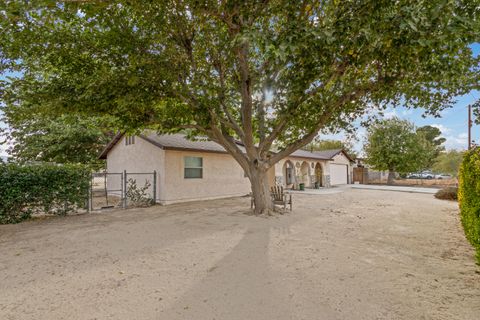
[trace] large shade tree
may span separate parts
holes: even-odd
[[[319,131],[347,126],[373,106],[404,104],[410,107],[424,107],[431,115],[452,104],[454,96],[465,92],[478,64],[469,46],[478,39],[478,7],[474,1],[405,1],[266,0],[250,1],[222,0],[181,0],[119,1],[4,1],[0,13],[0,64],[5,69],[22,70],[22,76],[8,84],[4,96],[9,109],[25,104],[39,112],[51,113],[76,112],[90,115],[107,113],[117,118],[119,130],[133,131],[148,128],[164,133],[188,129],[191,135],[204,135],[223,146],[237,161],[251,181],[256,213],[264,213],[272,210],[267,179],[267,170],[280,160],[313,140]]]

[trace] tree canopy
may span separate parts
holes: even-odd
[[[133,131],[148,128],[163,132],[191,129],[191,135],[203,134],[223,146],[243,168],[251,182],[257,212],[264,212],[269,205],[266,171],[281,159],[312,141],[318,132],[351,126],[354,120],[375,106],[381,108],[401,103],[408,107],[421,107],[434,116],[454,102],[454,97],[469,90],[479,65],[469,45],[479,39],[478,6],[475,1],[383,1],[373,0],[357,1],[315,0],[225,1],[168,0],[146,1],[4,1],[0,11],[0,70],[21,71],[21,76],[4,83],[3,98],[11,112],[21,106],[39,114],[79,113],[87,116],[108,114],[116,118],[119,130]],[[236,144],[240,140],[246,152]]]
[[[0,136],[3,136],[6,142],[12,142],[11,147],[7,150],[10,156],[17,162],[40,161],[62,163],[79,163],[91,165],[95,168],[103,167],[103,161],[98,160],[98,155],[112,136],[112,132],[104,128],[105,119],[101,119],[96,117],[87,118],[76,115],[63,115],[55,118],[45,117],[36,117],[31,114],[23,118],[21,112],[14,115],[6,114],[4,118],[9,127],[0,130]]]
[[[337,149],[342,149],[346,151],[350,156],[354,157],[358,156],[353,148],[353,144],[349,141],[348,140],[344,141],[338,140],[326,139],[324,140],[317,140],[313,141],[305,146],[303,149],[309,151],[317,151]]]
[[[391,173],[395,172],[402,173],[407,173],[425,169],[436,150],[422,132],[416,132],[414,126],[411,122],[397,118],[378,121],[368,128],[364,150],[366,154],[366,162],[371,165],[374,169],[381,170],[387,170]],[[389,177],[389,181],[392,182],[393,176]]]
[[[439,156],[441,152],[445,150],[444,144],[447,138],[442,137],[442,133],[439,128],[428,125],[416,128],[417,133],[423,134],[424,136],[434,148],[434,152],[433,156],[426,166],[427,168],[431,168],[435,161],[435,158]]]
[[[455,150],[448,150],[450,151],[440,153],[435,160],[432,170],[436,173],[440,173],[449,174],[457,178],[459,169],[463,159],[464,152]]]

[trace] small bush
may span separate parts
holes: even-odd
[[[0,167],[0,224],[16,223],[29,218],[36,213],[43,213],[61,215],[65,215],[79,208],[84,208],[88,197],[88,193],[90,178],[90,171],[85,167],[77,165],[64,165],[44,164],[32,165],[2,164]]]
[[[435,195],[435,196],[437,199],[446,200],[452,200],[456,201],[458,198],[458,188],[456,187],[447,187],[438,191]]]
[[[137,186],[136,180],[130,178],[127,182],[128,184],[127,189],[126,196],[130,205],[135,206],[147,206],[153,204],[153,199],[149,195],[147,191],[151,185],[149,181],[146,181],[144,186],[142,187]]]
[[[467,238],[476,249],[477,251],[477,259],[480,264],[480,146],[465,153],[459,173],[459,189],[458,196],[462,223]]]

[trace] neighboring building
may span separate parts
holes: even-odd
[[[219,144],[207,140],[193,141],[186,139],[183,134],[161,135],[151,133],[146,135],[132,136],[117,135],[102,152],[100,158],[107,160],[107,172],[112,173],[130,172],[136,173],[157,171],[156,199],[159,203],[164,204],[187,201],[219,198],[244,195],[250,192],[250,183],[239,164]],[[313,152],[299,150],[279,162],[270,170],[269,177],[271,185],[282,185],[288,188],[297,187],[299,183],[304,183],[307,188],[314,187],[315,183],[323,187],[328,187],[350,183],[352,174],[352,159],[341,149]]]

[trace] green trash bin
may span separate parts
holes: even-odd
[[[299,185],[299,189],[300,191],[304,191],[305,189],[305,184],[304,183],[300,183]]]

